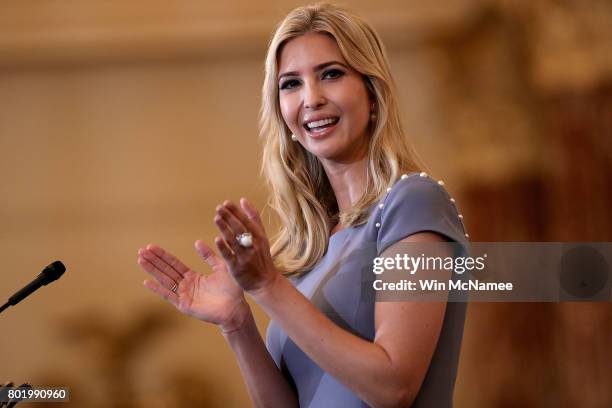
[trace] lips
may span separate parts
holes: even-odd
[[[304,122],[303,126],[307,133],[312,137],[322,137],[332,132],[335,128],[340,119],[339,117],[335,116],[321,116],[309,118]]]

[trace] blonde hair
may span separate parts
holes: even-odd
[[[360,18],[339,7],[328,4],[316,4],[297,8],[290,12],[277,28],[270,42],[265,63],[265,74],[260,115],[260,136],[264,142],[262,171],[271,189],[270,205],[278,214],[281,224],[280,230],[272,240],[271,250],[276,266],[287,276],[303,274],[312,268],[326,252],[331,227],[338,221],[344,226],[358,225],[367,221],[369,208],[385,194],[386,188],[392,185],[403,172],[414,171],[418,168],[415,156],[402,129],[395,86],[390,70],[385,50],[376,32]],[[368,155],[368,173],[366,191],[359,201],[355,203],[349,211],[339,214],[336,198],[320,161],[299,144],[290,140],[291,133],[283,119],[279,105],[278,70],[278,59],[281,49],[287,42],[309,32],[326,33],[334,38],[344,58],[352,68],[362,74],[367,88],[376,105],[376,118],[372,124]]]

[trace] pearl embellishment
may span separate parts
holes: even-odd
[[[402,174],[400,177],[401,181],[409,177],[408,174]],[[419,175],[421,177],[428,177],[429,175],[425,172],[420,172]],[[444,186],[445,184],[443,180],[440,180],[436,183],[441,186]],[[375,225],[376,229],[381,227],[381,223],[376,221]],[[450,197],[449,200],[452,204],[455,204],[456,202],[454,198]],[[384,203],[379,203],[378,208],[382,210],[384,207]],[[462,214],[457,214],[458,218],[463,221],[463,217],[464,218]],[[392,187],[388,187],[386,190],[387,194],[388,193],[392,190]],[[469,238],[469,234],[468,233],[464,233],[465,238]]]

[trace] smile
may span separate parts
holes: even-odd
[[[328,118],[311,121],[304,124],[304,127],[311,136],[316,137],[321,137],[326,135],[330,133],[335,127],[335,126],[339,121],[339,117],[331,117],[333,118]]]

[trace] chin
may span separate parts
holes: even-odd
[[[342,156],[343,150],[338,148],[338,146],[316,146],[315,148],[311,148],[309,145],[306,149],[313,155],[317,157],[320,160],[333,160],[338,158]]]
[[[326,151],[322,152],[311,152],[321,161],[334,162],[338,163],[342,163],[346,164],[358,161],[358,159],[352,158],[344,152],[340,151]]]

